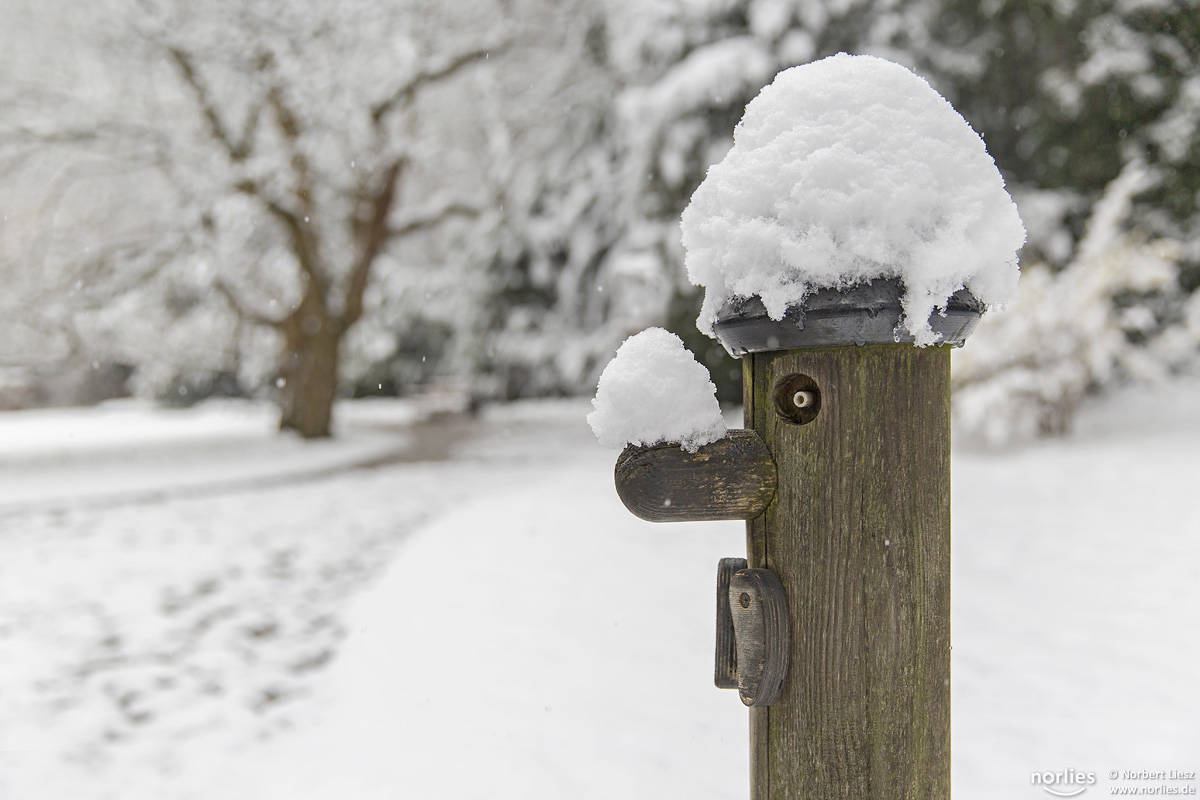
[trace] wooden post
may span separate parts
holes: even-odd
[[[984,308],[965,290],[927,320],[942,345],[917,348],[902,322],[903,285],[891,278],[840,289],[818,289],[779,320],[771,319],[759,298],[740,298],[723,308],[713,329],[728,351],[743,359],[745,429],[687,455],[675,447],[627,448],[614,473],[620,497],[632,512],[651,520],[747,519],[748,560],[723,559],[719,570],[715,684],[724,689],[735,685],[750,710],[751,800],[949,800],[950,791],[950,346],[961,344],[974,328]],[[744,593],[742,611],[733,606],[733,583],[757,576],[772,586],[770,608]],[[737,621],[755,640],[738,642]],[[754,691],[772,676],[776,678],[761,695]]]
[[[773,570],[787,593],[791,627],[790,669],[778,700],[767,708],[750,708],[752,800],[901,800],[943,800],[950,797],[950,562],[949,347],[916,348],[910,344],[871,344],[752,353],[744,357],[745,424],[765,441],[777,465],[777,491],[765,513],[747,522],[749,566]],[[810,379],[819,393],[820,410],[809,422],[798,423],[778,411],[794,375]]]

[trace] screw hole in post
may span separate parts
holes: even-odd
[[[821,398],[819,389],[815,381],[808,376],[800,374],[791,374],[776,382],[774,393],[774,401],[777,415],[787,421],[797,424],[806,424],[814,420],[820,412]]]

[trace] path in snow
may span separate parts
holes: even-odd
[[[290,727],[345,635],[344,604],[389,562],[397,545],[421,522],[482,490],[499,491],[530,479],[529,448],[547,449],[537,421],[501,412],[501,422],[442,419],[406,432],[396,414],[367,409],[376,433],[359,428],[345,440],[308,445],[272,434],[269,416],[246,406],[174,413],[133,409],[36,412],[56,424],[34,425],[0,457],[7,478],[25,476],[32,491],[0,516],[0,798],[176,797],[181,790],[175,775],[210,752],[223,753],[269,738]],[[454,441],[470,436],[471,455],[451,458]],[[131,435],[128,448],[105,427],[106,423]],[[0,433],[16,431],[18,419],[0,419]],[[94,478],[94,484],[74,486],[76,478]],[[248,450],[251,471],[238,457]]]
[[[376,399],[339,402],[335,438],[307,442],[277,430],[277,410],[263,404],[239,400],[213,400],[189,409],[163,409],[135,400],[116,400],[94,408],[45,409],[0,413],[0,517],[45,508],[107,508],[187,496],[212,496],[330,478],[348,470],[397,463],[445,460],[454,444],[474,429],[460,414],[455,399],[434,396],[423,401]]]

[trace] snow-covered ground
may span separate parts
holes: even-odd
[[[612,453],[596,446],[585,423],[586,400],[495,408],[476,421],[445,419],[403,427],[406,412],[373,413],[342,440],[313,447],[271,437],[249,410],[51,412],[0,416],[0,798],[625,798],[736,798],[746,795],[746,715],[734,693],[712,689],[713,578],[717,559],[745,552],[740,524],[651,525],[627,514],[612,491]],[[1075,437],[1003,453],[956,450],[954,466],[954,781],[958,798],[1045,797],[1029,776],[1035,771],[1095,771],[1098,795],[1109,795],[1109,770],[1200,769],[1200,640],[1199,383],[1117,395],[1086,413]],[[104,434],[123,414],[138,437]]]

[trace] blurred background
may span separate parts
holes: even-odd
[[[336,0],[0,0],[0,797],[564,797],[739,797],[745,791],[745,711],[710,685],[711,574],[718,558],[743,552],[736,524],[649,528],[621,510],[611,489],[611,461],[582,424],[598,374],[623,338],[651,324],[675,330],[709,367],[736,426],[741,367],[694,327],[700,296],[683,273],[678,218],[708,166],[723,157],[745,104],[781,69],[842,51],[883,55],[923,74],[985,138],[1029,229],[1018,299],[955,353],[955,783],[971,797],[1042,796],[1031,771],[1200,766],[1200,701],[1188,676],[1197,664],[1200,404],[1200,5],[1194,0]],[[645,590],[628,564],[669,563],[677,584]],[[611,600],[623,591],[655,592],[653,620]],[[548,582],[536,596],[510,585],[538,565]],[[662,685],[642,693],[647,669]]]

